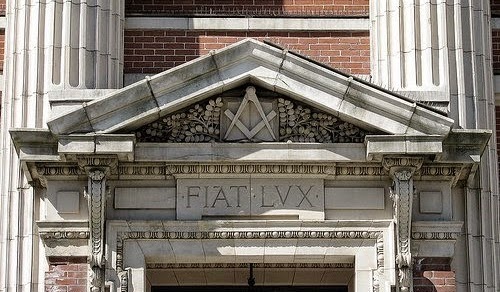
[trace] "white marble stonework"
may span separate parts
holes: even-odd
[[[176,194],[175,188],[144,187],[134,188],[128,188],[118,187],[114,189],[115,193],[114,200],[114,208],[117,209],[174,209],[175,207]]]
[[[384,189],[382,188],[368,188],[359,187],[355,188],[325,188],[325,208],[334,209],[350,209],[354,210],[365,209],[380,210],[385,208]]]

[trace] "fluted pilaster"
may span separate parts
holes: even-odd
[[[453,24],[449,18],[453,18],[446,0],[431,1],[425,0],[407,0],[401,1],[383,0],[381,1],[370,1],[372,25],[372,74],[375,82],[397,91],[406,91],[414,93],[416,99],[443,102],[449,102],[448,91],[449,84],[447,76],[448,72],[449,52],[453,49],[453,45],[449,43],[450,28]]]
[[[40,289],[37,278],[39,266],[43,269],[43,249],[37,247],[38,239],[32,223],[40,219],[39,211],[41,202],[40,194],[29,185],[12,144],[9,133],[10,128],[45,128],[51,110],[48,96],[50,91],[115,88],[121,87],[123,55],[122,50],[124,7],[124,1],[116,0],[56,0],[7,0],[7,11],[6,41],[4,73],[5,77],[5,88],[2,93],[0,147],[0,256],[0,291],[35,291]]]

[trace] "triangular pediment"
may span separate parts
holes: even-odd
[[[310,111],[309,124],[319,122],[312,120],[314,113],[322,115],[335,120],[335,127],[343,123],[353,128],[352,132],[370,132],[394,135],[434,135],[447,136],[454,121],[438,112],[369,83],[319,64],[296,54],[250,39],[248,39],[131,85],[83,105],[48,122],[49,129],[56,135],[83,133],[141,133],[154,125],[183,113],[187,115],[196,107],[220,107],[219,114],[220,121],[218,135],[207,136],[199,134],[200,127],[194,124],[194,136],[205,140],[236,141],[280,141],[301,139],[306,128],[295,127],[301,133],[294,136],[281,126],[279,99],[293,104],[295,110],[300,106]],[[273,99],[245,94],[224,97],[226,93],[239,88],[247,89],[249,85],[277,94],[281,97]],[[209,126],[201,129],[205,135],[217,132]],[[177,141],[183,139],[170,137],[165,141]],[[313,135],[309,126],[307,137]],[[188,129],[194,123],[187,122]],[[335,137],[327,142],[336,142]],[[222,95],[224,100],[217,100]],[[291,124],[298,122],[291,119]],[[239,108],[245,102],[245,107]]]

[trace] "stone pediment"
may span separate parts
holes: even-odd
[[[340,125],[344,123],[352,130],[352,142],[357,142],[366,131],[391,135],[430,135],[447,136],[454,122],[440,113],[403,97],[356,78],[319,64],[296,54],[250,39],[248,39],[136,83],[80,106],[48,122],[49,130],[56,135],[87,133],[112,134],[136,132],[142,136],[147,127],[166,119],[164,126],[179,120],[176,115],[194,114],[197,105],[216,109],[220,107],[218,114],[221,121],[218,135],[215,127],[202,127],[201,132],[208,135],[201,136],[199,124],[194,124],[194,139],[210,141],[294,141],[320,141],[311,124],[321,123],[320,115],[335,121],[329,126],[333,131],[341,132]],[[301,105],[304,115],[310,115],[307,127],[297,127],[291,132],[281,125],[280,115],[288,113],[290,103],[296,111]],[[244,94],[219,100],[216,96],[238,88],[246,89],[248,84],[281,95],[286,112],[280,112],[283,108],[279,98],[266,100],[256,94]],[[178,142],[189,138],[173,135],[165,140]],[[340,142],[340,133],[337,138],[331,137],[324,142]],[[286,122],[298,123],[295,116]],[[148,133],[150,141],[156,140]]]

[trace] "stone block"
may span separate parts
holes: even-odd
[[[61,192],[57,192],[56,209],[59,214],[67,214],[69,213],[74,214],[79,213],[80,206],[79,202],[80,198],[80,196],[79,192],[75,191],[59,191]]]
[[[175,209],[175,188],[171,187],[146,187],[142,188],[115,188],[115,194],[114,205],[115,209]]]
[[[266,268],[264,272],[264,283],[267,285],[286,285],[291,286],[293,282],[293,280],[295,273],[295,269],[293,268]]]
[[[202,244],[206,262],[234,262],[235,258],[235,253],[234,240],[230,239],[211,239],[209,240],[202,240]]]
[[[432,192],[428,191],[423,192],[423,191],[419,193],[419,201],[420,213],[424,213],[437,214],[442,213],[443,209],[443,202],[442,193],[439,191]]]
[[[106,154],[125,153],[123,152],[129,153],[133,153],[134,149],[134,137],[132,136],[128,137],[124,135],[122,136],[96,136],[95,152],[99,154]]]
[[[176,262],[179,263],[197,263],[205,261],[205,257],[202,242],[201,240],[187,239],[186,240],[182,239],[177,239],[169,241],[174,253]]]
[[[325,188],[325,209],[351,209],[382,210],[385,208],[384,188]]]
[[[321,282],[324,273],[324,269],[320,269],[319,268],[315,269],[301,269],[300,272],[294,274],[293,285],[316,285]]]

